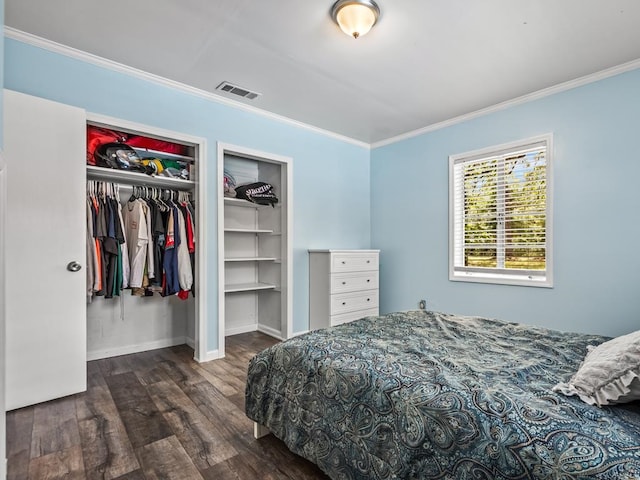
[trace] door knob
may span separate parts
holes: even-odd
[[[80,264],[74,261],[73,261],[67,264],[67,270],[73,272],[78,272],[82,268]]]

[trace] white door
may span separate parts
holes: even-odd
[[[14,409],[86,390],[86,356],[85,187],[86,114],[84,110],[16,92],[4,90],[4,154],[8,178],[5,233],[6,297],[6,409]],[[72,262],[83,267],[75,273]]]

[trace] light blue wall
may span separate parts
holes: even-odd
[[[386,312],[417,307],[419,298],[426,298],[430,309],[473,315],[482,315],[565,330],[615,335],[640,329],[640,142],[640,69],[373,150],[371,155],[372,227],[372,246],[381,249],[381,310]],[[453,282],[448,280],[448,155],[548,133],[554,136],[554,285],[552,289]]]
[[[369,163],[369,150],[331,137],[218,103],[206,99],[57,54],[10,39],[5,39],[5,84],[7,88],[81,107],[88,111],[203,137],[208,140],[208,171],[209,201],[206,234],[209,243],[208,278],[208,296],[210,309],[208,345],[210,350],[217,348],[217,219],[216,142],[220,141],[293,158],[293,268],[294,272],[293,301],[294,332],[308,329],[308,248],[366,248],[370,246]]]

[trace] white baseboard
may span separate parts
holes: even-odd
[[[210,361],[219,359],[221,358],[219,350],[213,350],[211,351],[207,351],[205,355],[203,357],[195,359],[198,363],[202,363]]]
[[[251,325],[238,326],[240,327],[226,328],[225,331],[225,336],[229,336],[256,331],[258,330],[258,324],[249,324]]]
[[[7,477],[7,459],[5,458],[3,459],[2,460],[2,464],[0,467],[0,480],[5,480]]]
[[[283,340],[282,336],[280,331],[270,327],[263,325],[258,324],[257,329],[257,331],[264,333],[279,340]]]
[[[185,343],[190,347],[195,350],[195,341],[193,338],[189,337],[185,337]]]
[[[266,334],[275,338],[279,340],[283,340],[283,338],[280,331],[275,329],[274,328],[259,324],[252,324],[239,327],[229,328],[225,329],[225,336],[229,336],[234,335],[251,332],[258,331]]]
[[[158,340],[156,341],[111,348],[91,351],[87,351],[87,361],[95,360],[117,356],[124,355],[162,348],[185,344],[188,340],[184,337],[174,337],[176,338]]]

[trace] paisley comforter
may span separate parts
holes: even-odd
[[[314,331],[266,349],[250,361],[246,392],[246,413],[251,419],[267,427],[295,453],[315,463],[333,479],[640,479],[640,407],[639,403],[599,408],[551,391],[552,386],[571,377],[582,361],[588,344],[601,344],[607,337],[568,333],[481,318],[456,316],[432,312],[406,312],[366,318],[334,328]]]

